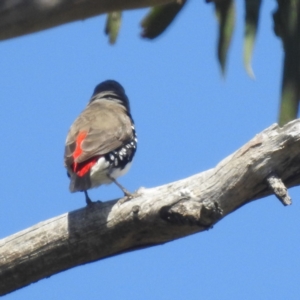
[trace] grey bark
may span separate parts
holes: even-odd
[[[74,21],[81,20],[111,11],[115,11],[133,9],[151,6],[170,2],[173,0],[87,0],[0,0],[0,40],[3,40],[31,33]]]
[[[280,199],[289,199],[286,188],[300,184],[300,119],[288,123],[282,129],[275,124],[263,131],[234,153],[220,162],[215,168],[182,180],[151,189],[140,188],[134,198],[129,201],[122,203],[115,200],[104,203],[96,203],[91,207],[87,207],[47,220],[27,229],[6,238],[0,241],[0,294],[3,295],[44,278],[73,267],[125,252],[165,243],[191,234],[209,229],[217,222],[240,207],[256,199],[262,198],[275,192]]]

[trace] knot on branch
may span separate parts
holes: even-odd
[[[290,196],[288,194],[287,189],[282,180],[278,176],[277,174],[273,173],[272,173],[267,177],[267,181],[269,186],[277,198],[281,201],[284,206],[291,205],[292,203]]]
[[[218,203],[209,201],[200,202],[193,199],[183,198],[173,205],[167,206],[162,207],[160,211],[160,215],[162,219],[168,222],[173,224],[180,225],[198,226],[207,229],[211,228],[222,216],[222,211],[219,207]]]

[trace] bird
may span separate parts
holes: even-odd
[[[124,195],[129,198],[133,196],[115,179],[127,173],[130,167],[137,148],[137,137],[133,120],[131,114],[129,100],[122,85],[114,80],[106,80],[96,86],[92,95],[86,107],[77,118],[71,126],[66,138],[64,156],[64,162],[70,181],[69,189],[71,193],[82,191],[85,195],[85,201],[88,206],[94,203],[90,198],[87,191],[101,185],[114,183],[123,191]]]

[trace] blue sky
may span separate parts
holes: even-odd
[[[226,80],[222,78],[216,59],[217,28],[212,6],[200,1],[189,1],[171,28],[155,41],[146,41],[139,38],[139,24],[147,10],[127,11],[123,14],[123,23],[117,44],[111,47],[103,33],[105,17],[101,16],[0,43],[0,96],[1,100],[0,125],[2,168],[0,198],[0,238],[5,237],[47,219],[85,206],[84,197],[81,193],[69,194],[68,181],[63,165],[63,153],[66,134],[71,124],[87,103],[96,84],[106,79],[117,79],[125,88],[130,100],[139,140],[138,149],[131,171],[119,181],[132,192],[140,187],[153,187],[181,179],[213,167],[221,160],[236,150],[258,133],[277,121],[281,75],[282,49],[280,41],[274,36],[271,13],[275,7],[275,1],[263,1],[260,26],[252,64],[257,80],[248,77],[242,65],[243,7],[239,0],[237,25],[229,55]],[[294,201],[292,206],[284,208],[275,197],[268,197],[245,206],[222,220],[211,230],[159,246],[114,257],[69,270],[8,295],[6,299],[144,299],[298,299],[300,292],[299,277],[300,263],[299,212],[299,186],[289,191]],[[115,186],[105,186],[90,192],[91,199],[109,200],[122,196]]]

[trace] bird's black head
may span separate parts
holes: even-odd
[[[91,102],[98,100],[104,99],[107,100],[115,101],[125,106],[128,111],[130,111],[129,105],[129,101],[124,89],[123,86],[116,81],[112,80],[106,80],[95,87],[92,97],[90,101]]]
[[[94,90],[93,96],[94,96],[102,92],[112,91],[120,93],[125,94],[125,91],[121,84],[120,85],[117,81],[111,80],[107,80],[97,85]]]

